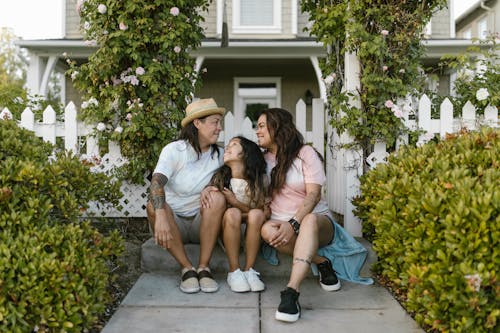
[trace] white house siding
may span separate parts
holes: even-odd
[[[210,4],[208,10],[201,13],[200,14],[204,17],[205,21],[200,23],[205,32],[205,36],[208,38],[212,38],[221,37],[217,35],[217,1],[221,1],[219,0],[213,0]]]
[[[80,18],[76,10],[76,6],[77,0],[66,0],[66,4],[65,31],[64,38],[69,39],[76,39],[83,38],[79,30]]]

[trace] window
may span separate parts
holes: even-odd
[[[233,33],[257,33],[261,34],[265,33],[269,34],[274,33],[281,33],[281,0],[234,0],[233,5]]]
[[[470,28],[467,29],[462,32],[462,37],[465,39],[471,39],[472,37],[472,29]]]
[[[486,38],[488,34],[487,19],[486,17],[484,18],[478,22],[478,36],[480,39],[484,39]]]

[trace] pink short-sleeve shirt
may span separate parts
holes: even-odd
[[[326,182],[326,177],[323,164],[316,152],[311,146],[304,145],[299,152],[298,156],[292,164],[286,175],[286,182],[280,193],[274,196],[270,206],[272,214],[271,219],[287,221],[293,217],[301,206],[306,195],[306,184],[317,184],[324,186]],[[323,214],[330,216],[330,212],[326,202],[323,197],[313,210],[313,213]],[[266,153],[264,157],[267,163],[268,175],[276,163],[276,156],[270,153]]]

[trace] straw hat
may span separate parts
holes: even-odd
[[[195,119],[203,118],[204,117],[215,114],[219,114],[223,116],[225,112],[225,108],[218,107],[214,99],[212,97],[207,99],[201,99],[191,103],[186,107],[186,114],[185,118],[181,122],[182,127],[184,127],[188,124]]]

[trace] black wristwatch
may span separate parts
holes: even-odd
[[[300,224],[295,218],[293,218],[288,221],[292,227],[295,233],[298,234],[299,234]]]

